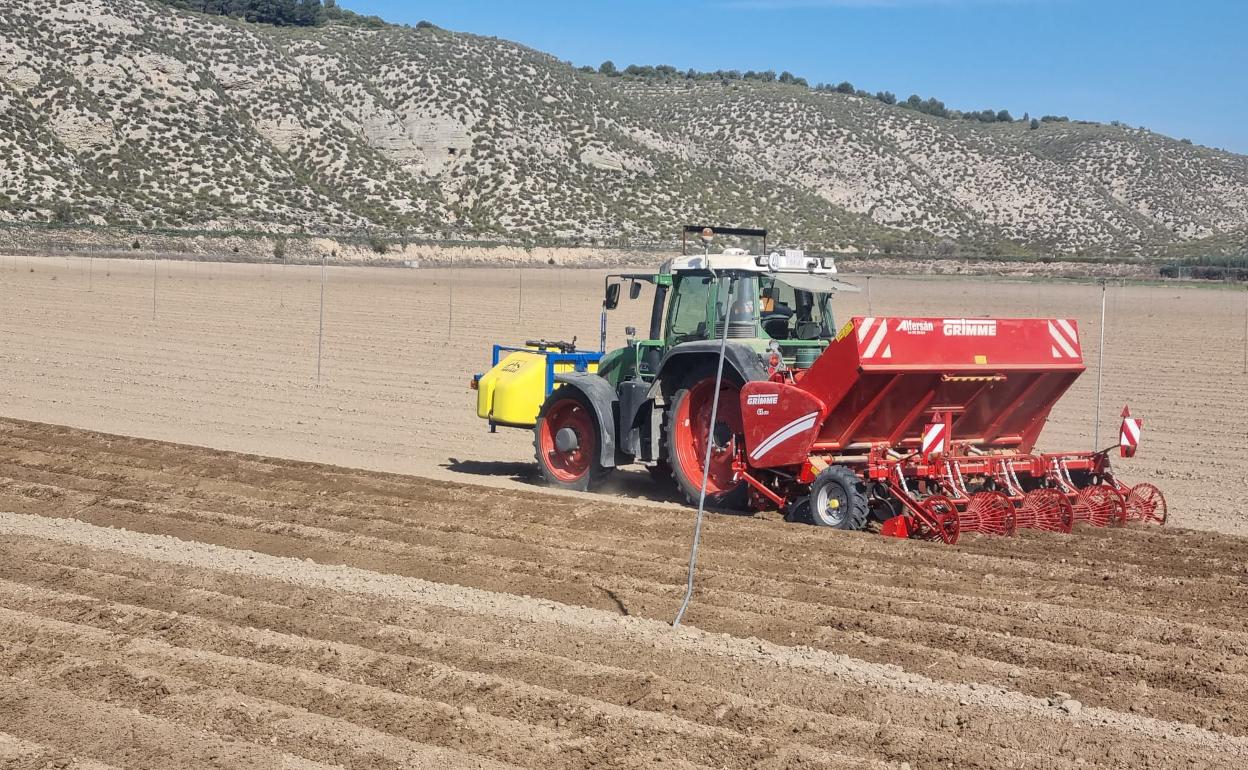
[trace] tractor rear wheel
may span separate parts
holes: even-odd
[[[820,472],[811,485],[807,515],[811,524],[845,530],[860,530],[864,528],[868,515],[868,505],[865,482],[849,468],[842,466],[831,466]]]
[[[586,396],[576,388],[564,385],[552,392],[543,405],[534,428],[534,444],[537,463],[544,479],[551,485],[571,490],[584,491],[595,488],[614,470],[600,463],[601,431],[596,415]]]
[[[712,431],[711,416],[715,393],[715,375],[712,370],[708,376],[691,377],[689,386],[677,391],[669,407],[666,434],[668,458],[674,480],[690,504],[696,505],[700,497],[706,456],[708,432],[711,438],[710,467],[706,474],[706,504],[711,507],[732,510],[746,510],[748,502],[748,484],[742,479],[736,479],[732,464],[743,451],[743,425],[740,402],[740,385],[725,372],[721,382],[715,425]]]

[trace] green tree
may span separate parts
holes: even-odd
[[[366,17],[338,7],[336,0],[159,0],[167,5],[212,15],[221,15],[244,19],[250,22],[270,24],[280,26],[317,26],[332,20],[349,22],[375,27],[384,26],[384,21],[374,16]]]
[[[614,76],[619,74],[616,65],[610,60],[606,60],[599,65],[598,72],[601,74],[609,76]]]

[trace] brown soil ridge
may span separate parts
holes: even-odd
[[[756,639],[742,639],[692,628],[673,629],[655,620],[619,616],[593,609],[372,572],[351,567],[321,564],[179,540],[173,537],[102,528],[74,520],[0,512],[0,534],[82,546],[187,567],[292,583],[298,586],[373,596],[509,621],[546,624],[566,629],[569,633],[611,637],[677,654],[708,654],[727,657],[737,664],[802,671],[872,689],[904,692],[965,707],[975,707],[1056,725],[1064,723],[1153,739],[1248,761],[1248,740],[1183,725],[1102,708],[1087,708],[1071,714],[1054,708],[1047,701],[999,688],[938,682],[894,667],[869,663],[815,649],[786,647]],[[181,702],[179,714],[191,719],[208,713],[220,720],[224,693],[198,693],[194,707]],[[92,668],[99,676],[141,680],[133,664],[165,650],[132,643],[124,656],[128,663],[124,674]],[[301,714],[305,729],[286,736],[290,741],[309,741],[333,729],[306,714]],[[407,766],[425,766],[421,756],[386,745],[389,754]],[[244,666],[229,673],[244,680],[258,679],[259,673]],[[85,639],[70,639],[49,647],[90,648]],[[41,676],[55,676],[68,663],[61,656]],[[237,708],[263,712],[264,702],[240,702]],[[218,671],[215,676],[218,686],[240,686]],[[458,766],[444,757],[428,760],[428,766]],[[490,731],[506,740],[508,732],[495,723]],[[350,702],[350,694],[331,689],[339,700]],[[94,645],[107,652],[110,643],[97,638]],[[116,689],[119,685],[109,680],[98,687]],[[25,670],[38,673],[40,668],[27,661]],[[14,622],[15,617],[0,615],[0,623]],[[42,618],[38,627],[57,622]],[[184,688],[176,681],[163,687]],[[523,730],[509,739],[521,741]]]
[[[218,740],[253,753],[229,754],[221,766],[306,762],[353,767],[398,766],[445,751],[458,762],[555,769],[664,763],[697,767],[843,767],[908,762],[914,767],[1172,767],[1193,760],[1215,767],[1243,766],[1248,705],[1248,590],[1241,537],[1168,528],[1082,529],[1074,536],[968,537],[955,548],[789,525],[773,518],[710,517],[697,593],[685,632],[666,627],[679,600],[692,517],[687,510],[475,486],[231,453],[27,423],[0,421],[0,512],[0,639],[0,676],[13,717],[0,710],[0,731],[54,756],[126,767],[159,745],[162,732],[210,754]],[[83,731],[63,735],[36,721],[37,703],[50,697],[77,720],[95,701],[117,710],[115,730],[135,730],[135,743],[110,743]],[[1068,713],[1052,697],[1058,689],[1083,702]],[[201,766],[203,756],[189,752],[167,766]]]

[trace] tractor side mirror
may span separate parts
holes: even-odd
[[[636,300],[640,295],[642,287],[640,283],[634,280],[630,285],[629,296],[630,300]]]
[[[620,284],[614,283],[607,286],[603,305],[605,309],[612,310],[618,307],[620,295]]]

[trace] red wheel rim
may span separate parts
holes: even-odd
[[[1051,488],[1040,488],[1026,493],[1016,514],[1016,527],[1021,528],[1031,528],[1068,534],[1072,531],[1074,511],[1070,501],[1065,494]]]
[[[1127,508],[1123,496],[1116,490],[1108,485],[1098,484],[1079,490],[1078,499],[1079,507],[1086,509],[1087,522],[1093,526],[1101,527],[1108,526],[1120,526],[1125,523]]]
[[[577,398],[565,398],[554,403],[547,411],[543,419],[540,434],[541,451],[549,471],[558,480],[567,483],[576,482],[589,471],[598,438],[595,418]],[[562,428],[568,428],[577,436],[576,448],[560,452],[554,439]]]
[[[971,496],[965,510],[960,517],[959,525],[961,531],[975,532],[1008,536],[1015,534],[1015,512],[1014,505],[1006,495],[998,491],[981,491]]]
[[[1132,520],[1151,521],[1161,524],[1166,524],[1168,512],[1165,498],[1161,491],[1154,485],[1147,483],[1140,483],[1131,488],[1126,501],[1127,513]]]
[[[923,514],[920,518],[922,525],[919,536],[925,539],[934,541],[939,540],[951,545],[958,541],[960,530],[959,514],[956,505],[948,498],[942,495],[934,495],[925,499],[919,506]]]
[[[685,478],[697,485],[701,484],[708,432],[710,428],[714,394],[714,378],[708,378],[694,385],[683,400],[676,415],[673,454]],[[736,478],[732,466],[737,453],[739,437],[743,432],[739,392],[737,386],[722,381],[716,421],[727,428],[732,437],[724,447],[712,447],[707,484],[707,494],[721,494],[732,490],[741,484]]]

